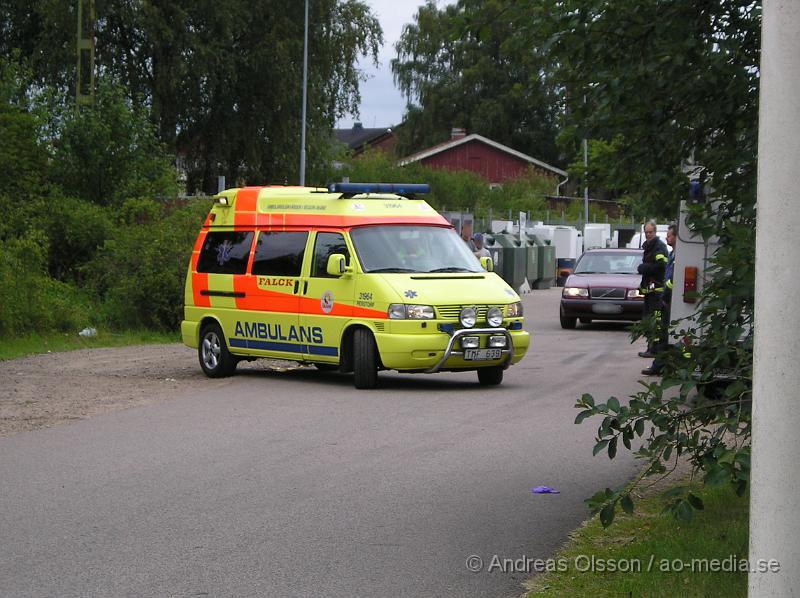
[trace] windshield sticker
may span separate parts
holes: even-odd
[[[333,295],[331,291],[325,291],[322,296],[320,302],[321,308],[324,313],[329,313],[333,310],[334,300]]]
[[[410,298],[416,298],[417,296],[417,292],[412,290],[409,290],[405,291],[405,297]]]

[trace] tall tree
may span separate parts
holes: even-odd
[[[561,163],[555,142],[558,107],[557,87],[547,68],[549,58],[541,52],[539,47],[516,33],[519,26],[509,11],[515,3],[511,0],[464,0],[439,8],[433,0],[419,8],[413,23],[406,26],[397,47],[397,58],[391,62],[395,79],[408,101],[405,123],[399,130],[402,151],[412,151],[448,139],[452,127],[465,127],[468,133],[479,133],[543,160],[556,163]]]
[[[632,438],[651,430],[638,454],[650,462],[645,474],[661,474],[677,455],[687,455],[711,485],[729,480],[739,494],[745,491],[749,477],[749,448],[752,366],[755,200],[761,12],[759,0],[530,0],[516,3],[508,16],[520,25],[518,32],[532,40],[546,39],[565,91],[565,141],[592,138],[602,140],[607,180],[639,198],[640,207],[654,214],[677,215],[678,201],[687,195],[688,183],[681,167],[690,160],[704,167],[713,190],[710,200],[692,207],[692,226],[706,238],[717,236],[721,244],[714,256],[698,307],[698,325],[683,322],[690,343],[687,356],[676,348],[667,354],[663,380],[650,384],[623,407],[615,397],[600,405],[589,394],[580,399],[578,421],[594,415],[602,417],[595,449],[614,457],[620,440],[630,450]],[[617,491],[599,492],[591,501],[604,524],[611,523],[616,505],[632,509],[630,487]],[[718,402],[690,397],[694,389],[711,382],[721,369],[734,380]],[[673,496],[672,507],[678,516],[690,516],[693,508],[703,508],[698,498],[685,491]]]
[[[177,154],[187,171],[189,189],[216,190],[216,175],[226,174],[229,181],[268,182],[297,181],[299,160],[304,12],[304,3],[287,0],[264,0],[254,3],[243,0],[149,0],[137,3],[126,0],[96,0],[96,59],[98,72],[125,85],[131,98],[149,105],[162,140]],[[378,21],[362,0],[316,0],[310,3],[308,123],[308,180],[322,179],[326,168],[328,131],[339,116],[358,109],[360,73],[357,68],[357,58],[362,55],[375,59],[383,36]],[[47,0],[0,0],[3,32],[9,36],[0,41],[0,49],[18,48],[31,62],[39,83],[69,86],[75,71],[74,38],[76,29],[74,4]],[[47,61],[36,58],[43,54],[52,57]],[[47,53],[48,43],[58,50]]]

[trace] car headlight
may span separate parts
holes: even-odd
[[[390,304],[388,310],[388,317],[391,319],[435,319],[434,310],[432,306],[425,305],[403,304]]]
[[[477,319],[477,313],[475,307],[466,307],[461,310],[459,317],[460,322],[463,327],[468,328],[474,327],[476,323]]]
[[[584,288],[569,287],[565,287],[562,293],[562,296],[567,297],[589,297],[588,289]]]
[[[632,299],[641,299],[645,296],[637,289],[629,289],[627,292],[627,298]]]
[[[486,319],[489,326],[493,327],[497,327],[501,326],[503,321],[503,317],[502,310],[498,307],[490,307],[487,312]]]
[[[523,317],[523,307],[521,302],[516,302],[508,305],[506,309],[507,309],[507,315],[509,318],[518,317]]]

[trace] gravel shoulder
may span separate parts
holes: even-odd
[[[198,364],[196,351],[177,343],[164,345],[145,345],[117,348],[89,349],[43,354],[0,362],[0,437],[53,426],[117,410],[144,405],[185,395],[196,389],[206,390],[226,384],[226,380],[211,380],[202,373]],[[287,369],[301,366],[293,362],[262,359],[251,363],[244,362],[238,365],[242,369]]]

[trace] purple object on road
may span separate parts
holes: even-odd
[[[536,486],[538,487],[531,488],[531,492],[535,494],[561,494],[558,490],[548,486]]]

